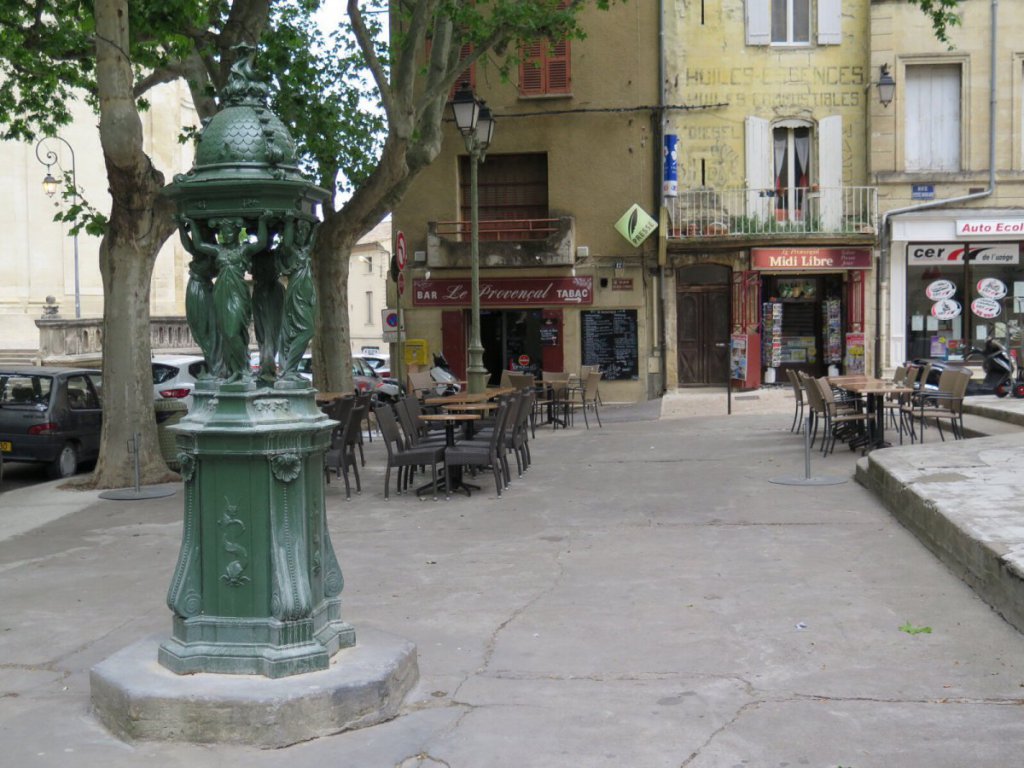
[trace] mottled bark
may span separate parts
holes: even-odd
[[[127,487],[134,482],[134,457],[129,454],[129,445],[135,432],[141,436],[138,456],[143,484],[153,484],[173,477],[162,458],[158,444],[153,403],[150,335],[150,287],[152,272],[159,249],[175,228],[171,206],[158,194],[166,181],[143,149],[143,129],[135,98],[134,74],[127,56],[131,41],[127,0],[95,0],[97,93],[100,113],[99,128],[112,202],[108,228],[100,247],[100,267],[104,290],[103,431],[100,454],[91,483],[98,488]],[[267,0],[237,2],[235,38],[257,40],[266,22]],[[201,101],[199,108],[208,110],[212,104]],[[195,67],[196,59],[191,56],[187,63]]]
[[[349,392],[354,388],[351,372],[351,351],[348,309],[348,273],[351,248],[360,235],[347,230],[329,227],[329,221],[339,219],[337,212],[329,212],[320,232],[313,251],[312,259],[318,299],[316,332],[313,349],[314,384],[320,391]]]
[[[143,484],[166,480],[169,474],[159,450],[153,407],[150,340],[148,331],[150,314],[149,291],[152,272],[158,250],[174,228],[169,212],[156,197],[165,181],[142,150],[142,125],[133,96],[133,72],[125,53],[129,48],[128,8],[126,0],[97,0],[95,4],[96,29],[97,85],[100,114],[100,135],[113,203],[108,228],[100,247],[100,267],[104,289],[103,430],[100,453],[92,483],[99,488],[124,487],[134,483],[134,466],[128,447],[135,432],[141,436],[138,455]]]

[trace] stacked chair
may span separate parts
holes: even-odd
[[[335,471],[336,476],[343,476],[346,489],[346,498],[351,500],[351,487],[349,477],[350,467],[355,477],[357,493],[361,493],[361,483],[358,470],[359,462],[356,458],[356,449],[361,449],[360,441],[362,421],[365,417],[365,407],[358,404],[355,398],[342,398],[331,403],[327,415],[338,422],[332,430],[330,446],[324,455],[325,476],[329,484],[331,468]]]

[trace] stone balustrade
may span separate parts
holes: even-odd
[[[53,314],[48,314],[35,321],[39,331],[39,355],[43,364],[97,364],[102,358],[102,318],[66,318]],[[198,347],[192,336],[184,317],[150,317],[150,340],[153,353],[198,353]]]

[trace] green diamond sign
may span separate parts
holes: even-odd
[[[632,245],[637,248],[657,227],[657,222],[636,203],[615,223],[614,228]]]

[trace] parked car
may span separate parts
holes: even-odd
[[[400,395],[400,388],[397,381],[380,377],[366,361],[357,356],[352,356],[352,373],[354,386],[357,391],[373,393],[376,400],[392,401],[397,400]],[[297,368],[299,375],[312,382],[313,375],[311,354],[307,353],[303,357]]]
[[[44,367],[18,367],[0,371],[0,448],[4,461],[25,462],[43,464],[52,478],[68,477],[76,473],[81,463],[94,460],[98,457],[102,424],[102,379],[100,371],[91,369]]]
[[[188,355],[165,355],[152,357],[154,396],[155,401],[168,400],[181,400],[190,409],[193,400],[192,396],[197,378],[208,370],[203,356]]]
[[[358,358],[363,360],[382,378],[391,378],[391,370],[390,357],[386,355],[363,353],[353,354],[353,359]]]

